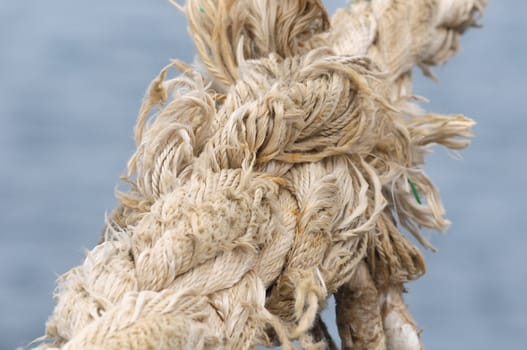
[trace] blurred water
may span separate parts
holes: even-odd
[[[45,321],[54,304],[51,298],[55,277],[83,260],[83,249],[95,245],[106,211],[114,206],[113,190],[133,149],[132,130],[141,98],[150,80],[171,57],[192,60],[193,47],[187,36],[183,17],[164,1],[131,0],[93,1],[63,0],[2,0],[0,6],[0,349],[11,349],[24,344],[43,333]],[[447,113],[464,113],[478,120],[473,146],[463,153],[464,161],[454,161],[443,150],[432,156],[428,168],[440,188],[453,225],[445,237],[432,237],[439,254],[427,254],[428,275],[409,286],[408,302],[418,322],[425,330],[423,336],[427,349],[527,349],[527,273],[525,253],[527,242],[524,221],[527,140],[525,142],[527,99],[525,81],[527,77],[526,2],[517,0],[491,2],[481,31],[471,31],[463,40],[463,51],[445,67],[437,70],[441,78],[440,85],[417,77],[415,92],[432,100],[427,109]],[[341,1],[327,1],[332,12]]]

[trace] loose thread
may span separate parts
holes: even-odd
[[[420,198],[419,194],[415,185],[409,178],[407,179],[410,186],[413,194],[418,204],[422,204],[422,202]]]

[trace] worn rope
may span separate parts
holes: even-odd
[[[443,230],[448,226],[438,192],[422,168],[429,145],[440,144],[455,150],[467,146],[473,121],[461,115],[446,116],[424,113],[413,101],[410,70],[417,65],[430,75],[429,65],[442,64],[458,50],[460,33],[477,22],[487,1],[483,0],[356,1],[336,13],[331,23],[320,0],[189,0],[183,7],[199,57],[193,68],[175,60],[151,84],[139,115],[136,131],[137,150],[129,162],[129,173],[123,178],[130,190],[116,193],[120,203],[108,220],[100,243],[89,252],[84,263],[59,277],[56,295],[57,305],[46,326],[46,335],[38,349],[251,349],[258,345],[279,345],[291,350],[295,339],[304,349],[336,348],[319,315],[329,297],[335,294],[338,327],[343,349],[422,349],[418,330],[403,301],[404,284],[425,274],[423,255],[400,230],[405,227],[425,248],[433,248],[420,233],[421,227]],[[169,78],[170,68],[183,70],[181,77]]]

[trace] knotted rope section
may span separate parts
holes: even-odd
[[[319,314],[332,294],[336,298],[338,326],[343,349],[420,349],[419,332],[403,301],[404,284],[425,273],[423,255],[400,231],[405,227],[425,248],[433,248],[420,233],[421,227],[444,230],[447,226],[439,194],[422,168],[425,153],[433,143],[459,150],[467,145],[472,121],[464,117],[427,114],[417,107],[411,92],[411,68],[417,65],[430,74],[428,66],[444,62],[457,51],[460,34],[481,16],[486,0],[357,1],[337,12],[331,23],[319,0],[189,0],[183,8],[200,58],[193,68],[175,60],[152,82],[141,110],[136,130],[137,150],[129,162],[128,191],[117,193],[120,204],[108,219],[101,242],[89,253],[84,263],[59,277],[55,310],[48,322],[45,337],[53,342],[39,345],[39,349],[251,349],[258,345],[278,345],[291,350],[295,339],[304,349],[336,348]],[[183,71],[181,77],[169,78],[169,70],[175,67]]]

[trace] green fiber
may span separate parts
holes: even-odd
[[[410,186],[415,198],[418,203],[418,204],[422,204],[419,194],[415,185],[408,177],[408,182]]]

